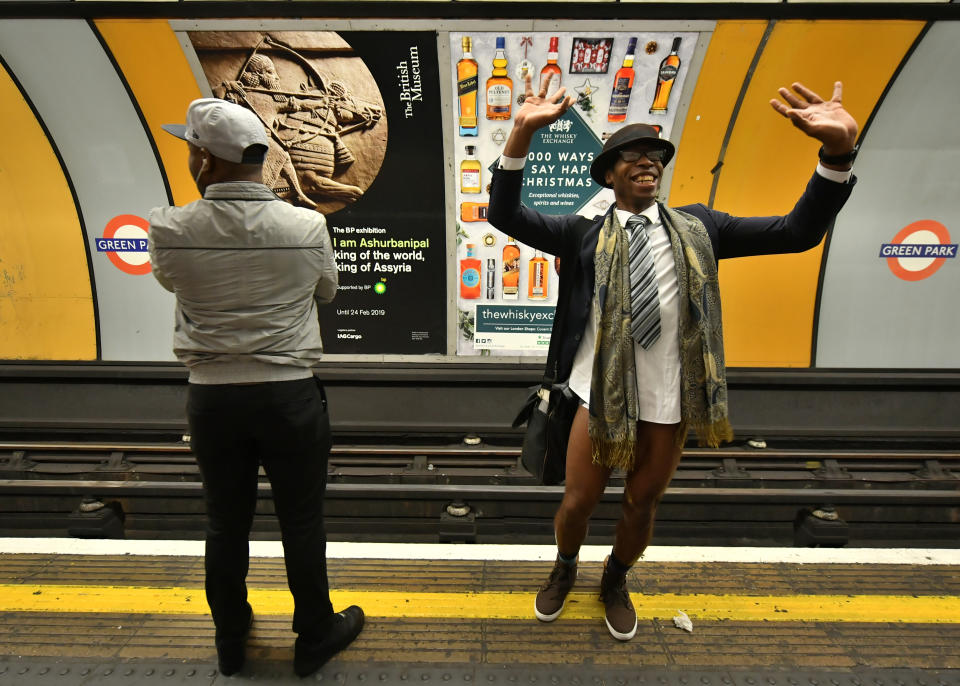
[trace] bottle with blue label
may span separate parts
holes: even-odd
[[[467,254],[466,258],[460,261],[460,296],[464,299],[476,299],[480,297],[482,289],[481,286],[481,261],[476,258],[476,248],[475,244],[467,244]]]

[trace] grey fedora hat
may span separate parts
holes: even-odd
[[[636,123],[623,126],[607,139],[600,153],[591,164],[590,172],[593,179],[597,184],[603,187],[609,187],[605,180],[605,172],[615,163],[620,149],[636,144],[644,144],[665,150],[664,166],[669,163],[675,152],[675,147],[669,140],[660,138],[658,128],[648,124]]]

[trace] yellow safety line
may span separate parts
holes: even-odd
[[[788,621],[960,623],[960,596],[844,595],[756,595],[672,594],[645,595],[634,593],[632,597],[640,619],[671,618],[680,609],[696,620]],[[71,612],[169,614],[206,614],[208,610],[203,589],[174,587],[35,585],[1,584],[0,589],[0,612]],[[361,605],[367,615],[375,617],[412,618],[527,619],[532,617],[534,597],[531,593],[485,592],[442,593],[333,590],[330,595],[334,606]],[[291,614],[293,610],[292,598],[287,590],[249,589],[249,599],[259,615]],[[563,619],[597,619],[603,616],[603,608],[595,594],[574,593],[569,596]]]

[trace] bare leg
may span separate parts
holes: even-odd
[[[609,468],[593,464],[591,442],[588,432],[589,411],[581,406],[575,416],[571,429],[568,445],[566,467],[566,475],[564,496],[554,521],[556,538],[559,551],[565,555],[576,556],[586,535],[589,520],[602,495],[611,471]]]
[[[678,466],[683,447],[674,445],[678,424],[659,424],[639,421],[635,467],[626,477],[621,518],[618,523],[613,551],[617,559],[627,565],[633,564],[645,550],[652,536],[655,513],[661,498]]]

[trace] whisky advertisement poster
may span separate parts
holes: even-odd
[[[265,166],[265,183],[285,201],[325,214],[339,269],[339,291],[333,303],[320,308],[320,322],[326,354],[442,354],[446,352],[446,265],[443,155],[440,100],[436,34],[432,32],[208,31],[188,34],[214,94],[255,111],[272,139]]]
[[[692,32],[573,32],[539,33],[450,33],[450,76],[456,101],[450,115],[454,118],[458,264],[456,269],[458,313],[457,351],[458,355],[546,355],[558,289],[559,267],[552,255],[544,254],[499,232],[486,222],[490,177],[522,102],[525,73],[531,73],[535,90],[544,76],[551,73],[550,92],[562,85],[577,101],[560,120],[536,133],[526,161],[521,199],[524,205],[547,215],[576,214],[591,217],[604,214],[613,201],[612,191],[597,186],[588,171],[604,140],[627,123],[644,122],[659,126],[662,137],[670,138],[677,105],[699,34]]]

